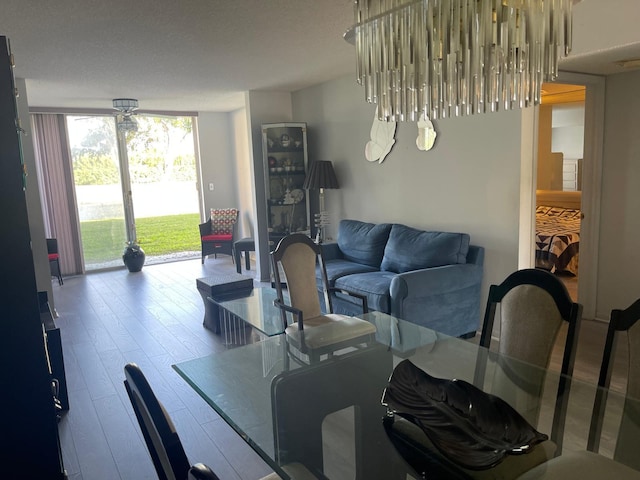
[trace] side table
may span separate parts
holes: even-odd
[[[244,275],[231,273],[231,274],[214,275],[197,279],[196,284],[199,292],[203,300],[205,311],[203,325],[207,328],[218,334],[220,333],[220,314],[218,306],[213,302],[207,300],[208,297],[218,300],[242,296],[250,294],[253,288],[253,278]]]
[[[245,266],[246,270],[250,270],[250,259],[249,252],[255,251],[255,243],[254,239],[250,237],[246,237],[236,241],[233,248],[237,272],[239,275],[241,272],[241,253],[244,252],[245,254]]]

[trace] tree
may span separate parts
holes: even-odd
[[[191,160],[184,156],[184,149],[181,144],[186,141],[192,141],[192,121],[190,117],[163,117],[140,115],[135,117],[138,124],[138,131],[127,133],[127,148],[132,182],[137,183],[155,182],[165,180],[195,180],[195,156]],[[191,168],[191,174],[187,171]]]
[[[117,184],[120,180],[119,171],[111,157],[104,155],[95,155],[91,153],[86,153],[74,158],[74,180],[76,185],[104,185]]]

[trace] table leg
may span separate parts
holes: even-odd
[[[241,253],[239,249],[235,247],[234,251],[234,255],[237,273],[240,274],[241,274]]]
[[[214,302],[207,300],[208,294],[200,289],[199,292],[203,300],[204,304],[205,312],[203,321],[203,325],[217,334],[221,333],[220,332],[220,327],[219,308]]]

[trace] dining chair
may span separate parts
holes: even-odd
[[[129,363],[124,367],[125,375],[124,384],[129,397],[159,479],[164,480],[174,479],[179,480],[219,480],[219,478],[207,465],[200,463],[191,466],[174,425],[165,408],[155,395],[142,371],[136,363]],[[282,478],[274,472],[260,480],[278,480]],[[301,466],[293,465],[294,471],[305,471]],[[300,478],[316,478],[302,476]]]
[[[598,453],[604,420],[605,411],[615,356],[616,346],[620,332],[626,332],[629,359],[628,366],[626,398],[623,409],[613,458],[618,461],[634,468],[640,471],[640,458],[638,454],[636,441],[640,433],[640,426],[638,421],[640,412],[640,327],[638,323],[640,319],[640,298],[625,309],[616,309],[612,310],[605,343],[598,383],[598,389],[596,393],[587,446],[588,450]]]
[[[164,407],[155,395],[141,369],[134,363],[129,363],[124,367],[125,377],[124,384],[159,479],[163,480],[174,479],[185,479],[189,478],[191,467],[177,432],[172,421]],[[217,476],[207,467],[203,465],[194,466],[190,476],[197,479],[218,480]]]
[[[479,351],[474,382],[479,388],[483,388],[487,362],[487,352],[490,346],[497,309],[500,305],[499,323],[500,329],[498,350],[500,357],[492,378],[493,386],[492,391],[511,404],[533,425],[538,425],[543,387],[553,348],[562,325],[567,323],[567,332],[562,355],[562,361],[549,440],[555,444],[556,453],[561,452],[571,378],[573,371],[582,310],[582,306],[572,300],[563,282],[550,272],[538,269],[523,269],[512,273],[499,285],[490,286],[479,345],[486,348]],[[529,364],[534,367],[522,372],[523,364]],[[501,380],[510,387],[500,391]],[[519,363],[517,368],[511,362]]]
[[[615,309],[611,312],[592,415],[587,444],[587,451],[579,451],[561,455],[542,463],[518,478],[518,480],[554,479],[563,480],[570,478],[579,478],[583,480],[593,480],[605,478],[626,479],[640,479],[640,459],[638,455],[637,440],[640,430],[638,423],[640,407],[640,329],[637,322],[640,318],[640,298],[625,310]],[[598,453],[611,375],[616,343],[619,332],[626,332],[629,350],[629,363],[627,391],[614,452],[612,459]]]
[[[63,285],[63,278],[62,278],[59,260],[59,255],[57,239],[53,238],[47,238],[46,241],[48,257],[50,267],[51,275],[57,277],[59,285]]]
[[[199,224],[199,228],[201,240],[201,263],[204,264],[205,258],[209,255],[213,255],[216,259],[218,253],[230,255],[233,261],[233,249],[236,226],[239,211],[235,208],[226,208],[220,209],[212,208],[210,211],[210,217],[205,223]]]
[[[315,243],[304,234],[295,233],[281,239],[271,254],[272,267],[277,297],[274,303],[281,311],[281,316],[287,339],[303,353],[315,359],[324,354],[329,353],[373,339],[377,328],[368,321],[354,317],[333,313],[330,292],[337,291],[351,296],[361,302],[363,314],[369,312],[366,297],[349,291],[329,287],[321,245]],[[320,268],[326,312],[322,312],[316,284],[316,268]],[[283,279],[288,290],[289,303],[285,303],[283,288]],[[294,321],[288,325],[290,315]],[[279,269],[282,268],[283,278]]]

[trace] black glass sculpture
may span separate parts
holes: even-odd
[[[383,394],[382,403],[387,407],[389,415],[385,420],[385,428],[396,448],[400,443],[404,446],[398,450],[410,464],[415,465],[415,451],[427,451],[432,444],[441,455],[458,466],[469,469],[480,470],[494,467],[508,455],[526,454],[532,447],[548,438],[534,428],[510,405],[498,397],[487,393],[465,381],[434,378],[407,360],[403,360],[395,369]],[[412,459],[407,459],[407,443],[422,443],[420,436],[411,435],[398,442],[398,431],[393,424],[396,417],[404,418],[420,429],[426,437],[424,444],[413,448]],[[426,463],[434,463],[432,458]]]

